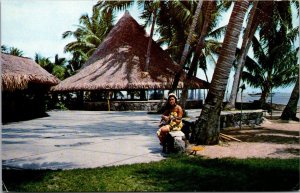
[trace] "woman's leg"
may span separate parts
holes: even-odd
[[[157,134],[160,141],[162,145],[164,144],[166,135],[170,132],[170,128],[169,125],[164,125],[166,126],[162,126],[158,131]]]

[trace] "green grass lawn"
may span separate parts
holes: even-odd
[[[123,165],[123,166],[88,169],[58,170],[2,170],[2,178],[6,186],[9,191],[36,192],[61,192],[70,191],[74,192],[113,191],[208,191],[291,191],[299,189],[299,159],[204,159],[200,157],[176,156],[172,156],[165,160],[143,164]]]

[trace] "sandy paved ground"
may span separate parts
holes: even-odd
[[[229,128],[220,132],[236,138],[242,140],[242,142],[233,141],[222,141],[219,145],[207,146],[202,146],[205,148],[202,150],[197,152],[197,155],[206,157],[211,158],[219,158],[230,157],[243,159],[244,158],[292,158],[296,157],[300,158],[300,154],[299,135],[300,127],[299,122],[291,121],[285,122],[278,120],[271,120],[265,119],[261,125],[254,128],[242,128],[242,131],[238,128]]]

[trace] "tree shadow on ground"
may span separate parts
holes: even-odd
[[[50,115],[45,112],[36,113],[34,112],[27,112],[29,111],[17,114],[11,115],[3,115],[2,120],[2,124],[4,125],[12,123],[16,123],[18,122],[31,120],[39,118],[48,117]]]
[[[220,131],[223,133],[234,137],[244,142],[261,142],[279,144],[299,144],[299,133],[300,132],[296,131],[274,130],[261,128],[250,128],[246,129],[235,129]]]
[[[296,156],[299,156],[300,154],[300,148],[287,148],[283,149],[280,149],[275,152],[276,153],[287,153],[292,154]]]

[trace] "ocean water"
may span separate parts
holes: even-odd
[[[271,96],[267,98],[267,102],[270,103],[271,103],[271,99],[273,104],[278,104],[287,105],[288,102],[291,95],[291,93],[281,92],[274,92],[274,93],[271,98]],[[205,100],[205,99],[207,95],[207,90],[203,90],[195,89],[197,90],[189,91],[189,99],[194,100]],[[260,99],[260,95],[252,96],[254,95],[250,96],[249,94],[254,94],[252,93],[243,92],[243,96],[241,98],[241,94],[239,91],[237,98],[237,102],[242,102],[240,101],[247,102],[252,102]],[[231,93],[226,93],[224,97],[224,102],[229,100],[230,94]],[[298,102],[298,106],[300,107],[300,99]],[[181,95],[176,94],[179,96]],[[164,96],[167,97],[167,95]]]
[[[291,93],[289,93],[275,92],[271,98],[270,95],[267,99],[267,102],[270,104],[272,99],[272,103],[277,104],[281,104],[286,105],[288,102],[291,95]],[[242,98],[240,92],[237,97],[237,102],[242,102],[240,101],[247,102],[253,102],[254,100],[258,100],[260,99],[260,95],[256,96],[250,96],[251,93],[243,93]],[[298,101],[298,106],[300,106],[300,101]]]

